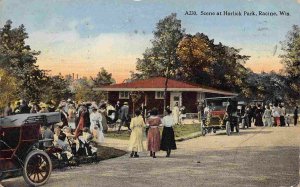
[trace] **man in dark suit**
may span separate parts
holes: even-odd
[[[297,124],[298,118],[298,106],[296,106],[294,112],[294,126],[298,125]]]
[[[121,123],[119,127],[118,132],[120,132],[121,126],[127,126],[129,131],[130,129],[131,131],[129,123],[130,118],[129,120],[129,107],[127,102],[124,102],[124,105],[121,107],[120,112]]]
[[[120,101],[117,101],[117,105],[116,103],[115,108],[117,119],[120,119],[121,118],[120,115],[121,110],[120,112],[121,108]]]

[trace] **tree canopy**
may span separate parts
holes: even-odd
[[[178,45],[182,38],[185,30],[181,28],[181,20],[177,19],[176,15],[174,13],[160,20],[156,25],[154,32],[153,30],[154,38],[151,42],[153,46],[145,50],[143,54],[143,58],[137,59],[137,64],[136,68],[140,75],[133,75],[133,76],[145,78],[152,76],[167,76],[167,73],[169,73],[173,75],[177,75],[178,68],[180,65],[176,51]],[[166,72],[168,67],[169,72]]]
[[[112,77],[112,74],[110,73],[102,67],[101,68],[101,69],[97,74],[96,78],[92,78],[91,76],[91,78],[94,82],[94,86],[100,86],[98,87],[105,86],[112,84],[116,82]]]
[[[17,82],[17,97],[28,100],[40,100],[41,92],[40,88],[45,84],[46,78],[45,71],[39,69],[36,63],[37,58],[35,57],[41,53],[30,49],[30,46],[25,44],[25,41],[28,37],[24,25],[20,25],[20,26],[16,28],[12,28],[12,23],[9,19],[4,26],[0,31],[0,68],[6,71],[8,75],[14,77]]]
[[[287,33],[286,38],[285,40],[281,42],[283,54],[281,56],[280,54],[281,60],[281,62],[284,66],[284,72],[286,76],[287,79],[286,84],[291,88],[289,93],[288,91],[288,93],[290,98],[295,98],[299,99],[300,97],[300,29],[298,25],[293,25],[291,30]]]
[[[250,56],[241,54],[241,49],[225,45],[220,42],[216,44],[214,40],[209,38],[206,34],[202,33],[191,34],[185,33],[185,29],[181,27],[181,20],[177,19],[176,14],[172,14],[158,21],[153,32],[154,36],[153,40],[151,40],[152,46],[146,49],[142,57],[137,59],[136,67],[137,73],[131,73],[131,79],[144,79],[153,76],[168,76],[171,78],[200,84],[238,93],[247,98],[257,99],[261,99],[272,102],[294,100],[299,98],[300,88],[300,59],[300,35],[298,26],[293,26],[292,30],[287,33],[286,40],[282,42],[282,49],[285,53],[281,56],[284,67],[285,76],[274,72],[266,73],[255,73],[244,66]],[[167,69],[169,69],[169,74],[165,74]]]

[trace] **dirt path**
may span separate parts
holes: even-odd
[[[140,158],[136,159],[130,159],[127,155],[114,159],[103,161],[95,165],[85,165],[81,167],[64,171],[54,171],[46,186],[105,186],[109,187],[120,186],[187,186],[295,186],[299,181],[299,163],[300,127],[276,127],[272,128],[255,128],[242,130],[239,135],[235,134],[229,137],[222,132],[177,143],[178,149],[172,153],[172,158],[166,158],[164,152],[159,152],[156,159],[148,157],[146,152],[142,154]],[[126,150],[128,141],[114,140],[108,139],[105,145],[109,145]],[[24,186],[24,182],[22,178],[18,178],[8,180],[3,182],[3,186]]]

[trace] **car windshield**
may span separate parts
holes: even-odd
[[[206,100],[206,103],[208,107],[212,110],[223,110],[227,107],[228,103],[229,102],[225,100],[225,101],[221,99],[215,99],[217,100],[210,99],[212,100]]]

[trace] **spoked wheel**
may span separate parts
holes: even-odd
[[[40,186],[46,183],[48,180],[51,174],[52,168],[52,163],[47,153],[44,152],[39,150],[34,150],[28,154],[25,160],[24,165],[23,171],[23,175],[25,182],[31,186]]]
[[[229,136],[231,133],[231,128],[230,123],[228,120],[226,123],[226,134]]]

